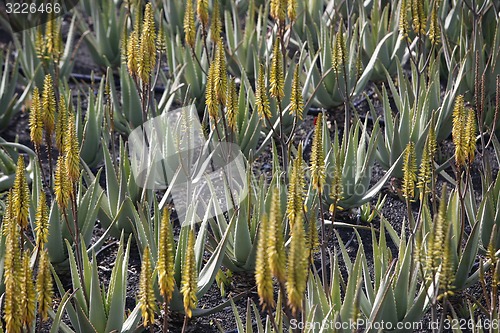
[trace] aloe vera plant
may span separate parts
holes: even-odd
[[[361,27],[358,20],[350,32],[352,37],[349,44],[344,44],[345,50],[339,53],[344,57],[343,63],[337,70],[332,67],[335,58],[334,51],[341,46],[335,46],[335,42],[340,35],[348,33],[342,32],[335,34],[332,28],[324,24],[320,25],[320,40],[323,47],[315,51],[310,48],[308,56],[305,61],[307,72],[306,80],[304,85],[308,95],[309,100],[314,104],[324,108],[332,108],[340,105],[358,95],[363,91],[371,76],[381,51],[385,45],[384,43],[393,35],[390,33],[384,36],[379,42],[373,51],[370,59],[364,68],[361,68],[359,49],[359,36]],[[311,44],[310,39],[307,43]]]
[[[92,29],[87,25],[86,21],[78,10],[76,12],[79,18],[78,22],[81,33],[85,34],[85,42],[95,63],[102,67],[111,67],[115,68],[120,64],[121,58],[121,43],[122,35],[126,22],[126,14],[125,3],[122,3],[117,9],[117,4],[113,2],[103,1],[93,2],[83,1],[82,5],[87,15],[93,18],[93,25]]]
[[[128,279],[128,264],[130,252],[131,237],[126,243],[123,233],[118,244],[118,250],[116,256],[116,265],[112,268],[110,283],[107,290],[101,284],[98,273],[98,264],[95,251],[91,251],[90,255],[85,252],[82,255],[84,262],[84,273],[83,277],[79,276],[74,253],[68,242],[65,243],[69,254],[70,264],[71,280],[74,293],[74,303],[66,305],[66,312],[72,325],[72,330],[67,329],[65,332],[92,332],[99,333],[119,331],[122,332],[135,332],[135,326],[127,330],[125,323],[126,319],[130,321],[136,318],[141,318],[135,313],[130,314],[129,318],[125,318],[125,303]],[[56,282],[57,287],[62,294],[65,290],[60,280],[57,277]]]
[[[70,244],[74,246],[74,231],[72,226],[74,225],[72,214],[68,214],[68,221],[65,220],[60,209],[55,201],[49,204],[48,220],[49,218],[49,240],[47,247],[50,259],[56,270],[67,271],[68,267],[68,252],[65,245],[65,240],[69,240]],[[86,177],[89,182],[85,184],[82,179],[78,184],[78,195],[77,199],[78,219],[78,224],[83,244],[90,244],[102,196],[97,178],[90,177],[90,179]],[[43,189],[38,166],[35,166],[34,179],[32,186],[32,202],[37,203],[40,197],[40,193]],[[35,203],[30,210],[33,231],[36,229],[34,224],[36,208]],[[105,238],[104,236],[97,244],[96,250],[101,246]]]
[[[363,62],[366,67],[372,55],[378,47],[378,58],[376,62],[372,73],[371,80],[378,81],[386,79],[385,70],[392,76],[397,73],[397,63],[403,58],[405,46],[398,33],[399,23],[395,16],[390,15],[397,9],[397,1],[392,1],[388,3],[383,7],[383,3],[374,1],[370,13],[364,8],[360,8],[361,22],[364,22],[361,31],[361,39],[360,43],[363,49]],[[358,7],[364,7],[361,3]],[[370,19],[366,18],[369,14]]]
[[[0,66],[2,69],[0,75],[1,79],[0,88],[0,129],[5,129],[20,110],[30,90],[30,86],[29,84],[19,98],[16,92],[18,82],[19,70],[19,61],[17,57],[16,60],[12,65],[10,59],[11,53],[9,48],[5,53],[0,53]]]
[[[110,151],[106,145],[102,143],[102,148],[104,159],[107,184],[105,192],[99,185],[99,191],[102,195],[98,215],[101,222],[105,228],[111,228],[114,235],[119,235],[123,229],[126,233],[130,233],[133,229],[131,222],[136,211],[136,203],[140,201],[142,193],[133,176],[126,146],[121,139],[118,153],[121,160],[117,163],[113,160]]]
[[[208,219],[201,222],[194,245],[197,275],[197,286],[196,295],[197,299],[202,298],[207,292],[214,281],[224,258],[224,254],[230,238],[230,234],[236,223],[236,219],[232,219],[227,229],[214,249],[211,258],[206,262],[202,260],[208,235]],[[158,204],[155,200],[153,203],[153,216],[147,216],[149,213],[142,211],[134,214],[135,228],[135,233],[139,250],[148,247],[151,251],[152,262],[157,263],[158,257],[160,224],[162,218]],[[182,296],[180,290],[181,278],[183,261],[188,250],[187,246],[189,234],[191,227],[189,223],[181,228],[180,234],[174,245],[174,272],[168,272],[174,275],[176,283],[170,303],[170,310],[177,312],[185,312]],[[209,309],[196,308],[192,310],[192,316],[201,316],[216,312],[224,307],[229,303],[225,302],[220,305]],[[193,211],[188,211],[187,219],[195,218]]]

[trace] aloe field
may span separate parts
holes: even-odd
[[[500,1],[494,0],[0,0],[0,333],[267,332],[319,333],[342,332],[500,332],[500,124]]]

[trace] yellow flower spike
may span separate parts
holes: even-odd
[[[331,199],[336,203],[340,201],[343,197],[343,193],[342,172],[341,161],[340,152],[336,155],[335,166],[332,182],[330,189],[330,193],[329,194]]]
[[[160,23],[160,27],[159,25],[156,41],[156,48],[158,52],[163,53],[166,51],[165,33],[164,31],[163,22],[161,19]]]
[[[440,257],[440,251],[442,250],[441,246],[445,241],[446,236],[448,227],[447,210],[447,197],[446,186],[444,186],[442,190],[440,203],[438,211],[438,215],[434,223],[436,232],[436,239],[438,247],[436,247],[435,252],[436,257]]]
[[[439,288],[441,292],[437,299],[440,300],[445,297],[447,298],[454,295],[453,288],[454,290],[454,279],[455,275],[453,262],[451,245],[451,241],[448,236],[446,236],[443,244],[440,244],[441,249],[440,254],[442,257],[441,268],[439,274]],[[442,247],[444,246],[444,252]]]
[[[126,48],[127,50],[127,64],[128,70],[131,76],[138,76],[139,60],[139,46],[138,31],[134,29],[128,39]]]
[[[30,266],[30,251],[26,250],[23,255],[22,262],[23,271],[22,278],[21,307],[23,326],[30,330],[32,324],[35,319],[36,296],[35,287],[33,281],[33,272]]]
[[[333,49],[332,62],[332,68],[335,73],[339,73],[343,70],[346,63],[346,56],[347,58],[346,49],[346,45],[343,33],[343,22],[341,21],[338,32],[337,32]]]
[[[302,157],[302,143],[299,143],[297,157],[292,161],[290,183],[289,182],[287,205],[286,215],[289,221],[290,225],[293,231],[293,225],[296,219],[303,214],[303,210],[304,204],[305,194],[304,190],[305,186],[304,169],[304,165]]]
[[[409,142],[406,147],[405,152],[403,163],[403,183],[402,188],[403,196],[407,199],[411,201],[414,199],[415,193],[416,171],[416,161],[415,146],[413,142]]]
[[[438,45],[440,42],[440,34],[441,34],[440,30],[438,13],[439,7],[439,1],[434,1],[433,9],[432,9],[430,22],[428,35],[430,40],[433,45]]]
[[[290,21],[295,21],[297,16],[297,1],[295,0],[288,0],[287,5],[287,11]]]
[[[62,53],[63,49],[62,44],[61,23],[60,19],[55,18],[53,19],[54,23],[52,26],[53,28],[52,39],[53,37],[53,48],[54,46],[53,52],[49,53],[50,54],[51,54],[53,60],[58,62]]]
[[[139,59],[138,70],[139,76],[143,82],[149,82],[151,74],[153,70],[156,63],[156,35],[154,18],[152,6],[149,1],[146,5],[143,22],[139,48]]]
[[[61,94],[59,104],[59,108],[55,131],[55,140],[56,146],[60,153],[64,153],[64,141],[65,133],[67,126],[68,117],[68,113],[65,100],[64,95]]]
[[[38,307],[38,312],[43,321],[46,321],[49,317],[48,312],[52,307],[53,288],[52,283],[52,278],[47,250],[40,251],[40,259],[39,263],[37,276],[36,281],[36,287]]]
[[[273,58],[271,63],[270,78],[270,96],[276,98],[280,100],[284,97],[284,84],[283,61],[281,51],[281,46],[280,39],[278,36],[275,40],[273,51]]]
[[[184,306],[185,314],[190,319],[192,315],[192,310],[196,308],[197,304],[197,268],[195,254],[194,250],[195,242],[195,237],[194,230],[190,229],[188,238],[188,242],[186,250],[186,254],[183,265],[182,270],[181,292],[183,296],[183,302]]]
[[[174,266],[175,262],[174,255],[174,244],[172,228],[170,220],[170,211],[165,207],[161,222],[159,239],[158,258],[157,270],[158,272],[158,282],[161,294],[163,297],[166,303],[169,303],[172,297],[175,285],[175,279],[173,274],[175,270]]]
[[[45,34],[44,38],[45,48],[46,51],[44,55],[45,55],[45,59],[50,59],[51,58],[54,51],[54,41],[53,34],[54,30],[53,26],[55,22],[55,21],[52,14],[49,14],[49,16],[47,22],[45,26]]]
[[[324,150],[322,142],[323,124],[323,115],[320,113],[317,117],[315,129],[313,139],[312,145],[311,160],[310,158],[311,181],[313,188],[320,192],[322,191],[325,180],[325,169],[324,154]]]
[[[260,64],[258,75],[258,78],[256,83],[255,102],[257,111],[260,118],[262,119],[271,117],[271,113],[270,109],[265,80],[265,72],[264,65]]]
[[[58,61],[62,52],[62,37],[60,27],[61,23],[58,19],[54,17],[53,13],[51,13],[45,27],[45,36],[44,40],[46,53],[44,53],[45,59],[50,60],[50,59]]]
[[[500,259],[496,259],[496,262],[494,266],[495,268],[492,281],[493,281],[493,285],[495,285],[498,287],[500,287]]]
[[[453,141],[461,139],[460,138],[463,123],[464,105],[464,99],[463,95],[458,95],[456,98],[454,107],[452,115],[453,116],[452,125],[453,123],[452,130],[452,135]]]
[[[44,127],[46,132],[49,139],[54,131],[55,124],[56,102],[54,90],[52,78],[50,74],[45,75],[42,97],[42,110]]]
[[[15,217],[13,206],[13,192],[10,190],[7,200],[7,206],[3,221],[3,230],[5,237],[4,281],[5,289],[3,311],[3,316],[5,323],[6,332],[21,332],[22,321],[20,309],[20,300],[19,296],[21,292],[22,272],[21,253],[19,241],[20,233],[20,228],[14,217]]]
[[[35,45],[35,49],[37,56],[39,59],[43,59],[45,55],[45,51],[46,45],[43,36],[42,26],[39,25],[36,29]]]
[[[317,227],[315,220],[310,220],[308,226],[307,242],[310,253],[316,253],[319,251],[320,247],[319,237]]]
[[[120,48],[121,62],[122,64],[127,65],[128,49],[128,39],[129,41],[127,25],[124,25],[122,30],[120,44],[121,50]]]
[[[30,110],[30,117],[29,121],[30,131],[30,138],[36,148],[40,147],[43,141],[43,117],[39,91],[37,87],[35,87],[33,93]]]
[[[25,167],[24,158],[19,154],[18,160],[13,188],[13,214],[15,219],[19,225],[22,229],[26,229],[28,226],[28,221],[30,201],[30,194],[25,174]]]
[[[297,116],[301,121],[303,118],[303,99],[300,78],[300,67],[298,63],[295,68],[294,75],[292,82],[292,87],[290,101],[290,113]]]
[[[288,296],[288,303],[292,310],[294,316],[297,316],[298,312],[302,309],[303,300],[307,282],[308,274],[309,250],[303,245],[306,243],[304,227],[302,218],[299,218],[295,221],[292,233],[289,253],[288,258],[288,264],[286,288]]]
[[[421,230],[417,230],[417,231],[415,234],[415,241],[414,258],[414,262],[419,264],[422,265],[422,234]]]
[[[275,21],[279,21],[280,23],[284,23],[286,19],[287,9],[288,5],[286,0],[271,0],[270,9],[270,13],[272,17]]]
[[[455,146],[455,160],[458,167],[465,165],[468,153],[467,148],[466,125],[466,113],[464,103],[464,99],[462,95],[458,95],[456,99],[452,117],[453,117],[452,134],[452,139]]]
[[[272,195],[271,209],[269,219],[268,249],[269,253],[269,266],[272,273],[280,283],[285,283],[286,275],[286,261],[283,231],[283,217],[281,213],[281,201],[279,188],[275,187],[273,190]]]
[[[48,240],[49,228],[49,211],[46,202],[46,197],[44,192],[40,191],[38,204],[36,213],[35,218],[35,222],[36,228],[35,226],[36,238],[36,246],[42,248],[46,244]]]
[[[429,130],[426,145],[428,152],[429,150],[429,155],[431,159],[434,159],[435,155],[437,151],[437,141],[436,137],[435,130],[434,126],[431,125]]]
[[[206,30],[208,26],[209,15],[208,12],[208,0],[198,0],[197,3],[197,14],[198,18],[202,25],[203,30]]]
[[[7,194],[5,211],[2,220],[1,228],[2,235],[7,236],[9,233],[10,229],[10,222],[14,220],[13,218],[12,209],[13,203],[12,194],[12,190],[9,190]]]
[[[66,169],[67,174],[70,181],[74,184],[78,181],[80,174],[79,161],[80,163],[79,145],[75,125],[75,118],[72,113],[69,117],[67,124],[67,128],[64,139],[64,145]]]
[[[222,32],[222,23],[220,17],[219,5],[219,1],[218,0],[214,0],[213,5],[213,11],[211,21],[210,31],[211,35],[211,40],[215,43],[217,43],[220,38],[220,36]]]
[[[226,112],[228,125],[234,133],[236,130],[237,125],[236,122],[236,117],[238,110],[238,98],[236,90],[236,86],[234,76],[230,81],[228,86],[226,98]]]
[[[420,191],[420,200],[422,201],[424,198],[424,193],[429,194],[429,185],[431,180],[432,174],[432,161],[429,154],[429,150],[426,144],[423,150],[421,162],[418,176],[417,187]]]
[[[443,256],[443,246],[446,242],[450,242],[446,238],[448,228],[447,211],[446,184],[442,190],[438,213],[434,218],[433,226],[428,237],[429,241],[428,240],[426,263],[427,279],[432,280],[438,269],[441,259]]]
[[[156,311],[155,297],[153,288],[152,271],[149,247],[146,246],[143,252],[141,270],[139,286],[139,291],[138,300],[139,302],[143,320],[143,326],[147,327],[154,323],[155,309]]]
[[[427,19],[426,14],[424,10],[424,2],[421,0],[411,0],[411,9],[413,25],[413,28],[416,34],[425,34],[425,30],[427,25]]]
[[[207,107],[208,113],[211,118],[216,121],[218,118],[218,109],[219,105],[215,90],[215,89],[216,63],[212,62],[210,65],[207,77],[206,89],[205,94],[205,102]]]
[[[471,107],[466,110],[465,135],[465,147],[467,154],[467,160],[470,164],[474,161],[476,145],[476,116],[474,111]]]
[[[184,22],[183,27],[184,25],[185,43],[188,45],[192,48],[194,48],[196,35],[195,20],[194,22],[195,17],[192,0],[187,0],[186,5],[184,17]]]
[[[227,78],[226,57],[223,42],[221,36],[217,42],[215,58],[215,69],[213,87],[220,105],[226,105],[227,83]]]
[[[401,39],[408,39],[409,30],[408,17],[408,6],[409,8],[408,0],[402,0],[400,3],[399,22],[399,34],[401,35]]]
[[[269,244],[268,240],[269,234],[269,221],[267,215],[263,215],[262,217],[258,235],[258,239],[255,268],[255,279],[257,287],[257,292],[259,296],[261,305],[264,309],[268,308],[269,309],[273,308],[275,304],[273,290],[272,272],[269,263]]]
[[[67,165],[65,156],[59,155],[56,167],[54,178],[54,191],[57,202],[59,207],[62,211],[66,209],[68,205],[70,197],[72,194],[72,188],[68,177],[67,170]]]

